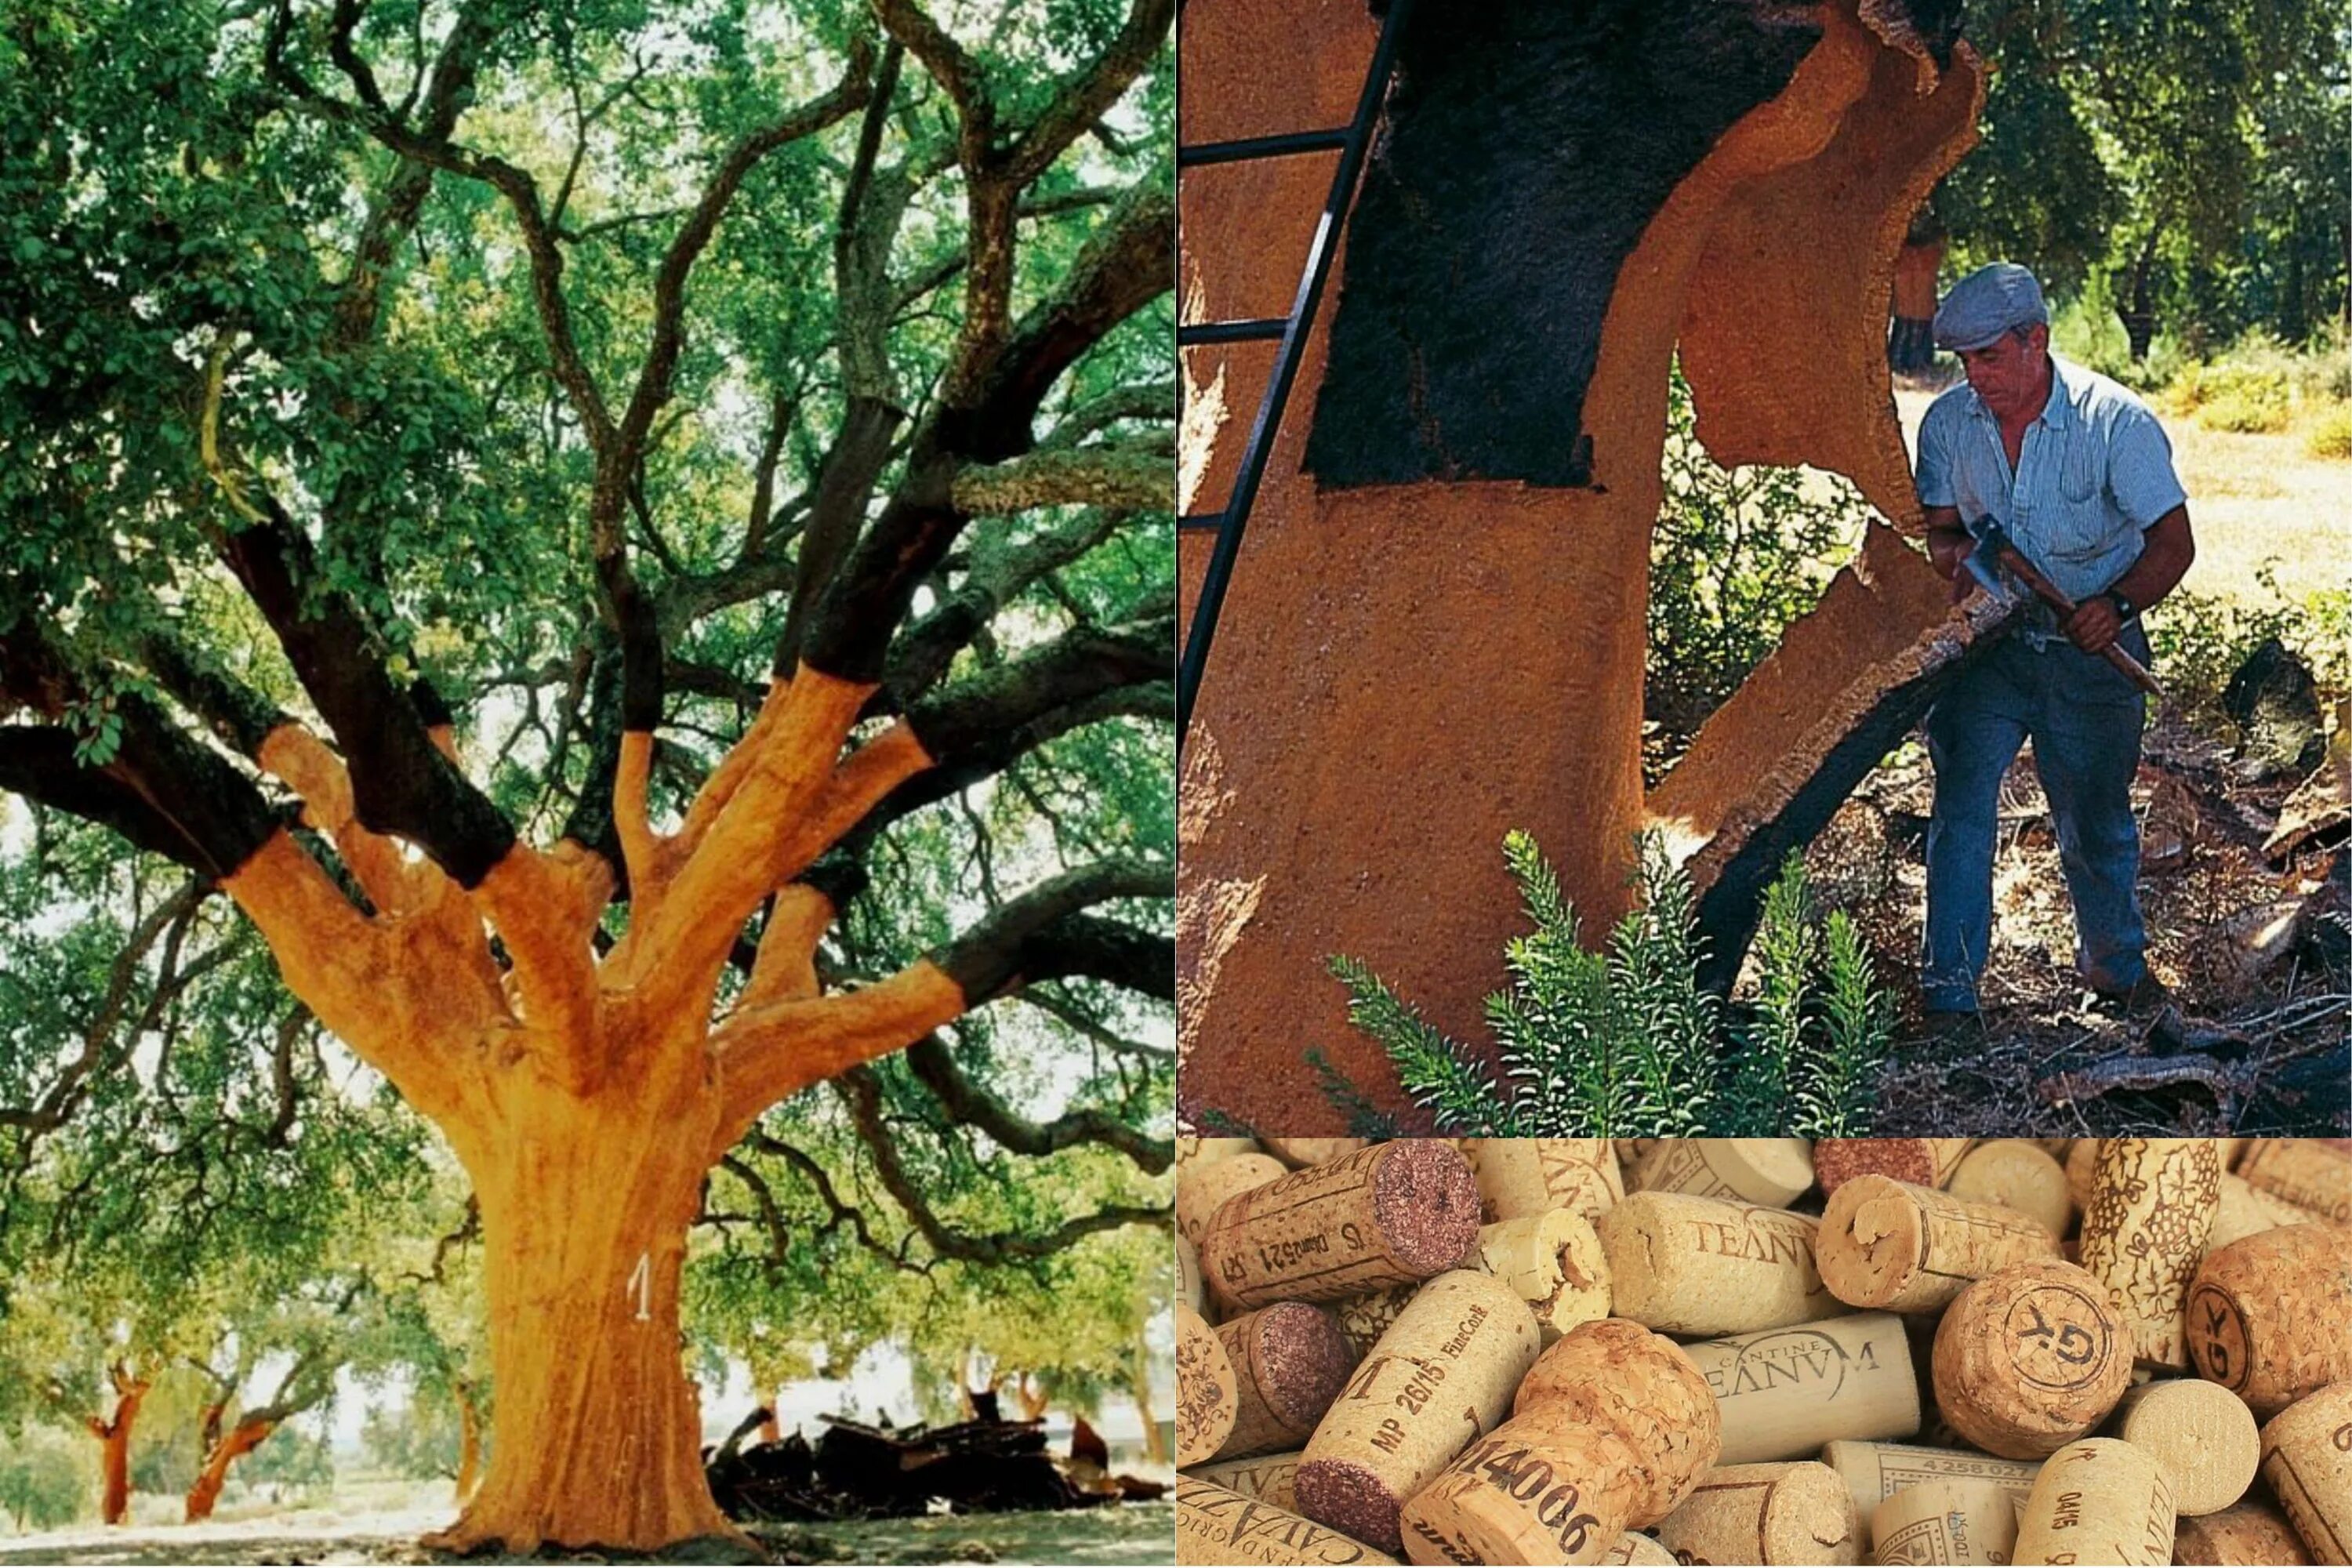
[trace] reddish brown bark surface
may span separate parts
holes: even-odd
[[[120,1525],[127,1521],[131,1490],[129,1452],[131,1436],[139,1408],[150,1388],[152,1380],[131,1376],[123,1366],[110,1368],[110,1377],[118,1397],[110,1418],[87,1417],[85,1426],[101,1443],[102,1488],[101,1492],[101,1519],[108,1525]]]
[[[254,1449],[277,1429],[277,1420],[267,1416],[251,1416],[240,1420],[209,1446],[198,1476],[185,1498],[185,1522],[194,1523],[211,1518],[233,1463]]]

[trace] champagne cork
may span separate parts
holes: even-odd
[[[2188,1366],[2184,1317],[2189,1283],[2200,1264],[2219,1198],[2221,1169],[2218,1149],[2210,1140],[2116,1139],[2103,1141],[2080,1235],[2080,1265],[2113,1292],[2136,1360],[2143,1365],[2178,1370]]]
[[[1307,1438],[1356,1366],[1359,1358],[1332,1315],[1317,1307],[1289,1301],[1261,1309],[1219,1325],[1214,1331],[1233,1367],[1237,1394],[1234,1423],[1213,1457],[1222,1458],[1297,1447]]]
[[[1191,1468],[1186,1475],[1295,1513],[1295,1476],[1300,1455],[1297,1450],[1214,1461]]]
[[[2347,1332],[2344,1302],[2352,1300],[2352,1227],[2310,1223],[2271,1229],[2237,1241],[2205,1258],[2191,1286],[2188,1305],[2188,1345],[2200,1374],[2240,1394],[2259,1419],[2268,1419],[2294,1402],[2331,1383],[2352,1380],[2352,1332]]]
[[[2247,1184],[2242,1178],[2225,1172],[2221,1180],[2220,1194],[2212,1226],[2206,1241],[2206,1256],[2242,1237],[2286,1225],[2315,1223],[2320,1217]]]
[[[1462,1150],[1475,1173],[1484,1218],[1490,1223],[1538,1215],[1554,1209],[1567,1209],[1590,1219],[1608,1211],[1625,1195],[1622,1178],[1610,1139],[1547,1139],[1465,1140]]]
[[[1969,1450],[1891,1443],[1837,1440],[1825,1444],[1820,1457],[1844,1479],[1862,1516],[1869,1517],[1881,1502],[1903,1490],[1941,1480],[1981,1480],[1990,1482],[2019,1500],[2028,1494],[2040,1469],[2040,1464],[1996,1458]]]
[[[1944,1417],[1969,1444],[2009,1458],[2042,1458],[2095,1428],[2120,1399],[2133,1371],[2129,1349],[2102,1286],[2078,1267],[2048,1260],[2010,1266],[1969,1286],[1947,1310],[1934,1338],[1931,1361],[1936,1402]]]
[[[1658,1539],[1682,1563],[1769,1564],[1795,1563],[1859,1563],[1865,1558],[1864,1526],[1846,1488],[1832,1470],[1815,1460],[1788,1463],[1723,1466],[1708,1471],[1683,1503],[1658,1523]]]
[[[2156,1459],[2130,1444],[2113,1438],[2089,1438],[2062,1447],[2050,1458],[2021,1510],[2013,1561],[2017,1564],[2099,1563],[2161,1566],[2171,1563],[2177,1509],[2168,1484]]]
[[[1407,1505],[1403,1516],[1406,1553],[1415,1563],[1588,1563],[1601,1560],[1625,1530],[1654,1523],[1685,1497],[1718,1452],[1721,1419],[1701,1377],[1673,1342],[1620,1318],[1579,1326],[1546,1351],[1517,1391],[1512,1418],[1471,1447]]]
[[[1965,1156],[1945,1190],[1968,1202],[1996,1205],[2022,1213],[2041,1223],[2053,1237],[2063,1237],[2070,1228],[2074,1209],[2063,1166],[2048,1152],[2028,1140],[1994,1140],[1980,1143]]]
[[[1577,1325],[1610,1315],[1611,1293],[1608,1262],[1598,1236],[1589,1219],[1559,1207],[1536,1215],[1501,1221],[1481,1228],[1476,1258],[1486,1271],[1505,1281],[1527,1301],[1535,1316],[1543,1344],[1549,1344]]]
[[[2262,1474],[2315,1563],[2338,1564],[2352,1563],[2352,1381],[2336,1383],[2305,1397],[2271,1420],[2261,1432]]]
[[[1433,1276],[1458,1265],[1471,1250],[1477,1233],[1477,1191],[1466,1163],[1451,1145],[1439,1140],[1413,1139],[1381,1143],[1286,1176],[1227,1199],[1196,1243],[1212,1293],[1229,1307],[1255,1307],[1279,1300],[1334,1300]]]
[[[1822,1285],[1812,1257],[1816,1220],[1784,1211],[1675,1194],[1633,1193],[1599,1222],[1612,1275],[1612,1310],[1616,1315],[1669,1333],[1706,1336],[1739,1333],[1803,1322],[1837,1314],[1842,1307]]]
[[[1360,1138],[1286,1138],[1265,1136],[1261,1140],[1266,1152],[1294,1169],[1326,1163],[1367,1147],[1370,1141]]]
[[[1832,1440],[1900,1437],[1916,1434],[1921,1417],[1918,1386],[1904,1324],[1892,1314],[1869,1312],[1683,1346],[1717,1401],[1724,1429],[1720,1463],[1736,1464],[1812,1457]]]
[[[1227,1199],[1286,1175],[1287,1168],[1269,1154],[1244,1152],[1204,1163],[1195,1163],[1180,1171],[1177,1185],[1176,1212],[1178,1233],[1198,1248],[1211,1219]]]
[[[1206,1301],[1205,1286],[1200,1272],[1196,1249],[1181,1234],[1174,1237],[1177,1280],[1177,1300],[1197,1312],[1202,1311]]]
[[[2183,1517],[2177,1521],[2173,1562],[2178,1564],[2223,1565],[2227,1568],[2258,1564],[2307,1564],[2313,1560],[2283,1512],[2267,1500],[2255,1496],[2219,1513],[2200,1517]]]
[[[2218,1384],[2193,1377],[2156,1381],[2126,1391],[2108,1430],[2155,1458],[2164,1469],[2180,1515],[2204,1515],[2230,1507],[2243,1497],[2256,1472],[2260,1447],[2255,1420],[2242,1400]]]
[[[2323,1218],[2340,1224],[2352,1223],[2352,1152],[2318,1139],[2251,1139],[2237,1164],[2236,1173],[2252,1186]]]
[[[1671,1192],[1758,1204],[1767,1207],[1781,1208],[1808,1190],[1815,1181],[1809,1142],[1792,1138],[1666,1140],[1656,1142],[1635,1170],[1632,1184],[1636,1190]]]
[[[1295,1487],[1301,1513],[1391,1553],[1400,1550],[1398,1510],[1465,1447],[1500,1421],[1538,1352],[1538,1334],[1531,1311],[1510,1287],[1484,1273],[1457,1269],[1423,1285],[1377,1344],[1306,1444]]]
[[[1912,1138],[1905,1139],[1832,1139],[1815,1142],[1811,1152],[1816,1180],[1824,1194],[1832,1194],[1844,1183],[1864,1174],[1879,1173],[1902,1182],[1941,1189],[1949,1180],[1976,1141],[1958,1138],[1937,1139]]]
[[[1394,1563],[1396,1559],[1292,1512],[1202,1479],[1182,1475],[1176,1483],[1176,1561],[1180,1563],[1228,1564],[1243,1563],[1346,1565]]]
[[[1908,1488],[1880,1502],[1869,1518],[1874,1562],[1881,1564],[2006,1564],[2016,1537],[2016,1506],[2008,1489],[1986,1480],[1941,1480]]]
[[[1626,1531],[1620,1534],[1617,1542],[1597,1561],[1606,1564],[1648,1565],[1652,1568],[1674,1568],[1678,1560],[1653,1537],[1636,1531]]]
[[[1868,1173],[1842,1184],[1826,1205],[1814,1244],[1815,1261],[1825,1287],[1848,1306],[1918,1313],[1941,1309],[1974,1280],[2010,1264],[2058,1257],[2058,1242],[2046,1227],[2014,1210],[1961,1200],[1940,1191]]]
[[[1396,1286],[1360,1297],[1352,1297],[1332,1303],[1331,1310],[1360,1361],[1370,1351],[1419,1289],[1418,1282]]]
[[[1200,1314],[1179,1303],[1175,1310],[1177,1329],[1176,1361],[1177,1400],[1175,1416],[1178,1465],[1186,1467],[1213,1458],[1232,1431],[1239,1406],[1234,1369],[1215,1332]]]

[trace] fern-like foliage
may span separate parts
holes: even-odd
[[[1349,987],[1350,1020],[1385,1048],[1407,1093],[1447,1134],[1483,1136],[1685,1136],[1704,1133],[1857,1135],[1867,1131],[1887,1039],[1887,1006],[1873,986],[1866,946],[1842,912],[1819,928],[1801,859],[1792,855],[1768,895],[1756,948],[1760,984],[1753,1004],[1733,1008],[1696,984],[1703,953],[1691,885],[1655,834],[1643,836],[1637,858],[1640,906],[1619,921],[1597,952],[1581,945],[1579,917],[1532,837],[1514,831],[1503,849],[1531,930],[1506,944],[1508,987],[1487,997],[1483,1014],[1495,1037],[1494,1063],[1440,1031],[1355,958],[1333,957],[1330,971]],[[1326,1093],[1356,1129],[1377,1124],[1380,1114],[1367,1097],[1317,1055]]]

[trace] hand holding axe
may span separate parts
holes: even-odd
[[[2061,591],[2019,551],[1997,521],[1989,515],[1967,525],[1978,546],[1965,563],[1974,574],[1990,587],[1990,574],[1983,570],[1976,556],[1980,552],[2000,563],[2062,617],[2071,616],[2079,607],[2076,602]],[[2137,687],[2161,700],[2167,695],[2154,676],[2119,644],[2110,642],[2101,655]]]

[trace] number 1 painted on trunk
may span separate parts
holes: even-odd
[[[628,1279],[625,1289],[635,1293],[637,1300],[637,1306],[635,1317],[637,1321],[650,1321],[649,1301],[650,1281],[650,1266],[649,1252],[642,1253]]]

